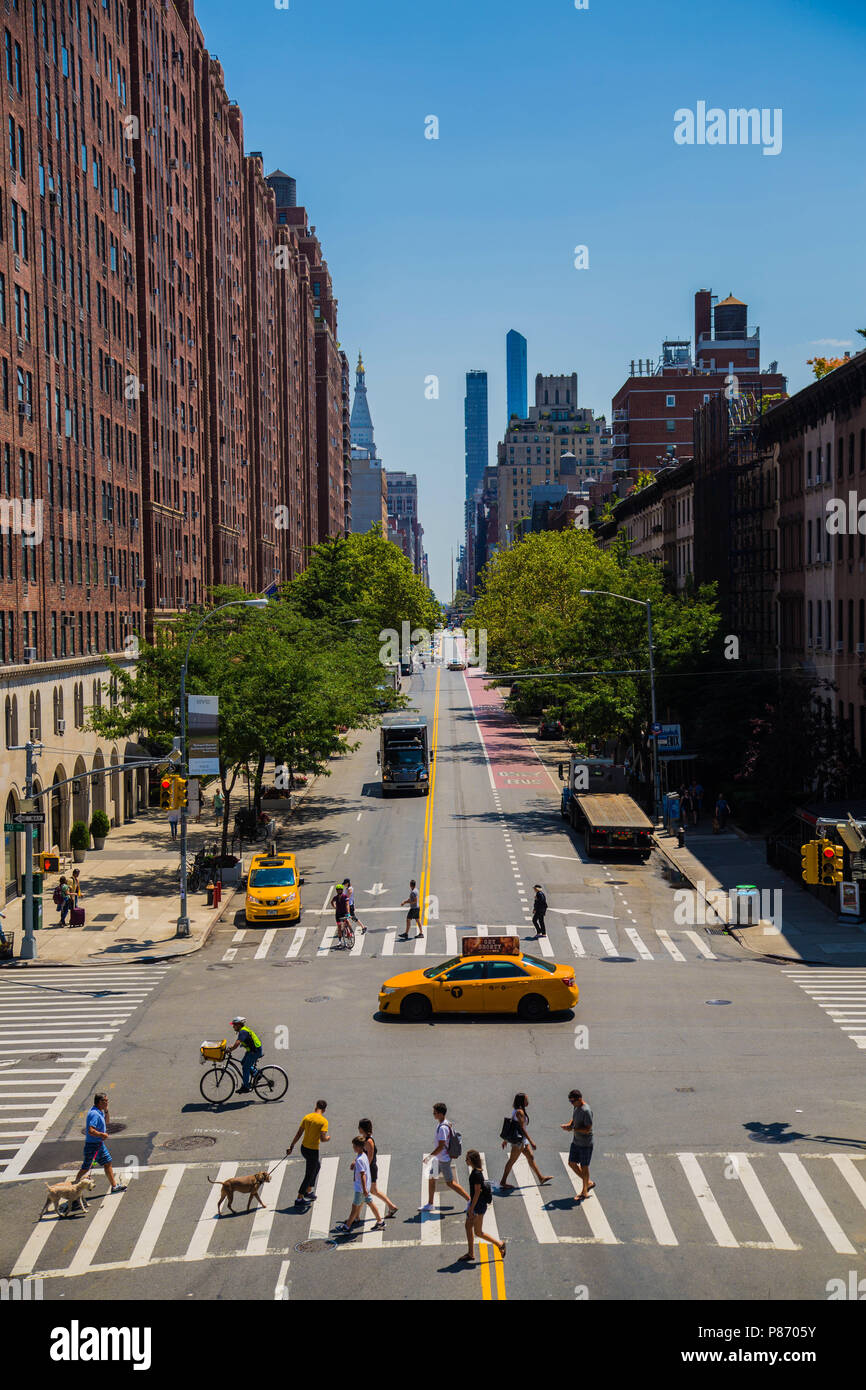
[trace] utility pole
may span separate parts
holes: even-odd
[[[23,931],[20,953],[20,959],[34,960],[37,956],[37,945],[34,932],[33,857],[33,828],[29,824],[25,828],[25,884],[22,927]],[[34,744],[29,738],[25,746],[26,760],[25,789],[25,801],[30,805],[33,796],[34,766]]]

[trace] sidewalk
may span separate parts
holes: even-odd
[[[739,926],[729,906],[716,913],[726,918],[736,939],[755,952],[797,962],[866,966],[866,931],[851,920],[839,919],[794,880],[766,863],[764,838],[751,838],[733,828],[714,835],[707,819],[700,826],[686,831],[686,849],[677,849],[677,837],[662,830],[656,831],[656,841],[661,854],[705,900],[707,893],[735,888],[739,885],[754,885],[765,897],[758,922]]]

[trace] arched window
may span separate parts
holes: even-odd
[[[64,710],[63,689],[59,685],[54,688],[53,700],[54,704],[54,731],[56,735],[60,735],[65,731],[64,718]]]
[[[12,702],[11,697],[7,695],[5,702],[5,740],[7,748],[11,747],[14,742],[12,730]]]
[[[18,713],[17,696],[13,695],[11,702],[11,744],[17,746],[19,741],[18,734]]]
[[[41,739],[42,733],[41,708],[41,694],[37,690],[35,698],[35,712],[34,727],[37,739]]]
[[[102,701],[102,689],[101,682],[97,679],[93,681],[93,697],[92,702],[95,707],[100,708]]]

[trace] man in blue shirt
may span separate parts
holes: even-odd
[[[111,1156],[105,1142],[109,1118],[108,1105],[108,1096],[104,1093],[97,1093],[94,1098],[93,1107],[88,1111],[85,1124],[85,1140],[82,1164],[75,1179],[76,1182],[89,1172],[95,1161],[102,1165],[112,1193],[121,1193],[126,1190],[125,1186],[117,1182],[113,1168]]]

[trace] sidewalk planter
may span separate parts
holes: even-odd
[[[85,821],[75,821],[71,829],[70,836],[70,845],[75,863],[83,863],[90,844],[90,831]]]
[[[222,884],[226,886],[239,883],[241,879],[241,862],[236,856],[229,855],[216,857],[216,866]]]
[[[94,849],[99,851],[104,848],[105,840],[110,830],[110,822],[106,813],[101,810],[96,810],[93,815],[89,827]]]

